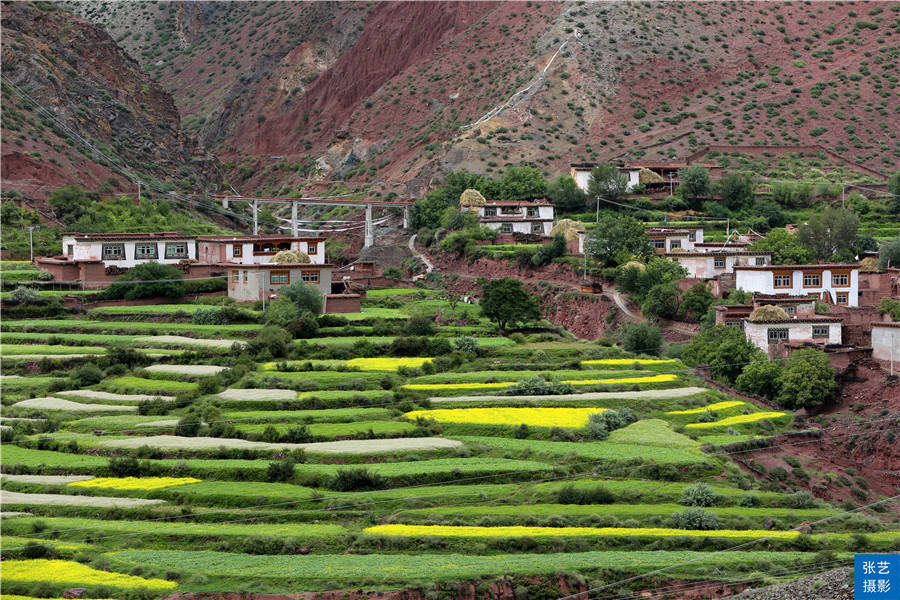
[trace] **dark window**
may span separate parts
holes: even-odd
[[[270,271],[270,284],[275,285],[281,285],[289,283],[289,271]]]
[[[126,258],[124,244],[118,243],[114,244],[103,244],[102,249],[102,254],[103,260],[125,260]]]
[[[165,248],[165,258],[188,258],[188,246],[187,242],[178,242],[174,243],[166,243]]]
[[[725,266],[725,258],[721,257],[715,257],[714,260],[714,268],[724,268]]]
[[[829,334],[829,330],[828,326],[813,326],[812,331],[812,336],[815,340],[815,338],[828,338]]]
[[[239,244],[233,244],[233,256],[236,257],[241,257],[242,255],[242,246]]]
[[[768,331],[768,343],[773,344],[782,343],[788,340],[788,329],[784,328],[769,328]]]
[[[513,225],[510,223],[505,223],[501,225],[501,232],[504,233],[512,233],[513,231]]]
[[[301,271],[301,280],[307,283],[319,283],[319,271]]]

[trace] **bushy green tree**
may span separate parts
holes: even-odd
[[[520,280],[512,278],[503,278],[490,281],[483,285],[483,294],[479,302],[483,315],[495,322],[502,331],[510,325],[514,326],[519,323],[526,323],[541,319],[541,314],[537,299],[531,295]]]
[[[586,197],[584,193],[578,186],[575,179],[568,175],[560,175],[549,183],[547,187],[547,196],[549,200],[554,206],[556,211],[561,213],[568,212],[575,212],[584,210],[586,203]]]
[[[678,310],[680,298],[680,289],[673,283],[661,283],[654,286],[648,291],[644,300],[641,305],[641,310],[644,316],[650,319],[670,319],[676,316]]]
[[[586,237],[583,250],[590,256],[608,265],[627,262],[634,256],[650,257],[654,254],[649,244],[649,238],[645,232],[643,223],[631,216],[623,216],[607,211],[601,213],[599,221]]]
[[[731,172],[721,178],[716,185],[716,191],[721,198],[724,205],[731,210],[739,210],[749,204],[753,201],[755,185],[753,178],[743,173]]]
[[[784,226],[788,221],[788,217],[773,200],[766,199],[755,201],[750,211],[755,216],[764,218],[768,229],[772,229]]]
[[[290,322],[299,317],[301,312],[297,305],[290,299],[283,295],[281,295],[266,307],[264,318],[266,323],[282,327],[286,327]]]
[[[542,266],[547,264],[555,258],[565,255],[567,248],[565,237],[560,234],[556,234],[550,244],[543,245],[535,253],[531,260],[532,264],[536,266]]]
[[[682,296],[677,313],[682,317],[694,321],[699,321],[707,312],[716,299],[705,283],[698,282],[686,291]]]
[[[779,380],[780,388],[776,401],[782,407],[792,409],[815,407],[831,401],[839,388],[835,378],[835,371],[824,352],[817,349],[807,348],[793,352],[787,359]]]
[[[161,296],[169,298],[179,298],[184,296],[185,291],[182,271],[176,267],[155,262],[146,262],[133,267],[102,291],[102,296],[107,299],[125,299],[129,300]]]
[[[282,287],[279,293],[279,297],[285,297],[295,304],[301,312],[306,311],[316,315],[320,314],[322,309],[322,295],[317,287],[300,281],[296,281],[288,285]]]
[[[622,345],[625,350],[629,352],[642,354],[659,355],[662,344],[662,334],[660,328],[654,325],[647,323],[634,323],[623,326],[621,336]]]
[[[796,236],[789,233],[783,229],[775,229],[767,234],[765,238],[757,240],[750,245],[748,249],[754,251],[768,251],[772,253],[772,263],[777,265],[786,264],[810,264],[815,260],[812,250],[801,244]]]
[[[735,385],[738,390],[767,398],[774,401],[780,393],[780,380],[782,368],[777,362],[760,359],[752,362],[744,367],[742,373],[736,378]]]
[[[99,193],[86,191],[76,184],[72,184],[53,190],[48,199],[48,203],[59,220],[66,225],[72,225],[83,215],[87,212],[91,204],[100,200]]]
[[[592,169],[588,184],[587,198],[592,203],[596,203],[598,199],[613,202],[620,200],[626,193],[628,180],[626,175],[619,170],[615,165],[608,163],[601,163]]]
[[[815,258],[821,261],[837,260],[842,261],[853,261],[855,254],[854,250],[857,239],[859,224],[859,218],[854,214],[846,210],[832,207],[828,207],[820,213],[814,215],[805,223],[798,228],[797,237],[798,241],[812,251]]]
[[[764,357],[761,350],[745,339],[744,333],[739,328],[722,325],[716,325],[708,329],[703,330],[686,345],[682,354],[682,360],[688,365],[693,367],[703,364],[710,366],[711,377],[731,385],[742,372],[743,366],[755,359],[759,359]]]
[[[638,265],[627,265],[620,268],[616,280],[620,290],[628,294],[639,304],[643,303],[651,289],[660,284],[673,284],[686,276],[686,270],[676,262],[659,257],[653,257],[642,267]]]
[[[508,167],[504,172],[500,182],[501,200],[523,200],[537,198],[541,198],[546,194],[547,182],[541,171],[529,166],[522,166],[518,167]]]
[[[900,235],[894,238],[881,244],[879,250],[878,265],[880,269],[886,269],[889,267],[896,267],[900,266]]]
[[[703,201],[709,198],[711,190],[711,186],[709,174],[706,168],[698,166],[690,166],[679,170],[679,177],[680,183],[677,192],[692,208],[697,209],[701,208]]]

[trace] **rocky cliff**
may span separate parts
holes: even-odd
[[[3,2],[2,7],[3,52],[2,57],[2,186],[5,192],[14,191],[38,201],[62,184],[77,183],[92,190],[105,182],[108,191],[135,191],[130,179],[135,176],[153,187],[197,192],[215,185],[221,179],[217,161],[198,147],[197,142],[182,131],[180,115],[170,94],[143,72],[139,63],[127,55],[102,28],[46,3]]]

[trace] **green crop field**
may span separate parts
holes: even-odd
[[[196,325],[186,317],[207,305],[187,304],[106,307],[66,318],[3,321],[0,355],[8,358],[0,384],[3,436],[0,488],[6,505],[25,514],[3,516],[3,591],[49,600],[71,587],[86,587],[86,597],[109,598],[151,585],[147,598],[175,593],[295,593],[303,591],[424,589],[443,600],[504,580],[516,598],[552,597],[593,583],[626,579],[653,571],[652,588],[683,582],[777,581],[800,569],[847,562],[853,551],[900,551],[900,527],[890,511],[842,515],[845,505],[812,499],[801,483],[816,465],[767,470],[771,477],[754,477],[736,461],[744,450],[739,442],[818,427],[816,420],[795,426],[792,414],[706,387],[681,361],[629,354],[620,347],[576,340],[543,323],[522,334],[504,335],[473,306],[460,303],[451,311],[446,288],[394,288],[368,291],[361,314],[322,316],[322,327],[305,338],[258,336],[264,324]],[[537,378],[573,384],[516,397],[502,388]],[[178,375],[201,365],[225,367],[221,372],[189,381]],[[848,478],[845,488],[861,502],[877,495]],[[427,326],[409,317],[441,310],[441,323]],[[765,536],[773,539],[735,551],[717,552]],[[17,362],[28,355],[48,355],[56,360]],[[90,355],[80,363],[59,362],[72,354]],[[702,519],[703,530],[690,529],[689,518]],[[792,530],[809,522],[809,536]]]

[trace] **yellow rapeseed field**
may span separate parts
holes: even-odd
[[[598,359],[581,361],[581,364],[586,365],[631,365],[637,363],[641,365],[673,364],[677,362],[675,359]]]
[[[776,418],[785,416],[785,412],[759,412],[746,415],[741,415],[730,417],[713,422],[697,423],[691,423],[684,426],[687,428],[698,428],[696,429],[722,427],[745,423],[750,423],[762,420]]]
[[[500,389],[517,384],[511,381],[509,382],[475,383],[445,383],[423,384],[407,384],[402,387],[406,389],[427,391],[442,390],[468,390],[491,389]],[[568,383],[575,386],[586,385],[615,384],[652,383],[670,382],[677,379],[677,375],[673,374],[657,374],[659,375],[622,378],[591,379],[583,380],[565,380],[561,383]]]
[[[624,528],[606,527],[602,528],[582,527],[546,527],[504,526],[490,527],[466,526],[413,525],[392,524],[375,526],[364,529],[365,534],[412,537],[423,536],[476,538],[493,537],[614,537],[682,537],[759,538],[792,539],[800,534],[796,531],[740,530],[715,530],[709,531],[660,528]]]
[[[477,408],[422,410],[408,412],[403,415],[411,420],[419,417],[433,419],[438,422],[451,423],[462,423],[517,426],[523,424],[531,426],[550,427],[581,428],[587,425],[590,414],[602,412],[607,409],[601,408],[520,408],[498,407],[496,408]]]
[[[202,480],[188,477],[183,478],[161,477],[147,477],[143,478],[131,477],[122,478],[104,477],[70,483],[68,487],[81,487],[104,488],[123,490],[152,490],[181,485],[201,482]]]
[[[432,358],[410,357],[404,357],[394,358],[387,357],[383,358],[356,358],[346,361],[344,364],[349,367],[355,367],[365,371],[397,371],[399,367],[405,367],[416,368],[420,367],[426,363],[431,362]]]
[[[119,573],[98,570],[74,561],[37,559],[35,560],[15,560],[3,561],[2,581],[7,583],[22,582],[44,582],[72,586],[108,586],[122,588],[146,588],[152,591],[160,591],[176,587],[176,582],[159,579],[151,579]]]
[[[712,404],[702,407],[693,409],[674,411],[670,411],[665,414],[673,415],[683,415],[700,414],[709,411],[722,410],[739,406],[744,404],[744,401],[725,401]]]

